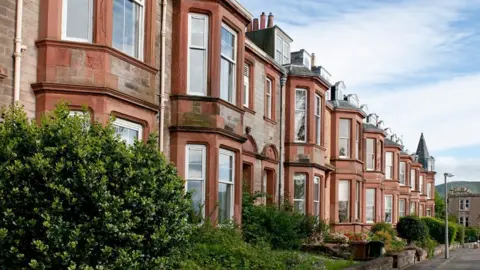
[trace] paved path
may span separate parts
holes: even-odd
[[[440,269],[447,270],[451,269],[453,270],[457,269],[468,270],[475,270],[480,269],[480,249],[459,248],[453,251],[450,251],[450,257],[447,261],[444,257],[444,254],[441,254],[433,259],[424,261],[408,268],[408,270],[427,269]]]

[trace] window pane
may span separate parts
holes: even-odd
[[[373,222],[375,218],[375,189],[367,189],[366,192],[366,218],[367,222]]]
[[[140,32],[141,28],[143,14],[143,7],[135,3],[131,0],[114,0],[113,7],[113,47],[124,52],[125,53],[139,59],[141,51],[140,45],[141,45],[143,37]]]
[[[222,26],[221,41],[221,46],[222,44],[221,51],[222,55],[227,57],[232,60],[235,60],[234,54],[235,48],[235,36],[229,31],[223,27]]]
[[[191,41],[190,41],[192,46],[205,47],[206,47],[205,40],[205,36],[206,22],[205,18],[197,17],[191,17]]]
[[[218,197],[219,201],[218,210],[218,222],[221,223],[225,222],[227,220],[231,219],[232,215],[231,211],[232,191],[232,186],[234,185],[228,184],[219,183],[218,190],[219,188]]]
[[[133,145],[134,141],[138,139],[138,134],[139,134],[138,130],[134,130],[126,127],[124,127],[117,125],[114,124],[113,126],[115,130],[115,133],[120,136],[121,140],[123,140],[125,141],[127,145]]]
[[[295,112],[295,128],[296,140],[299,141],[305,141],[306,139],[305,119],[305,112]]]
[[[350,186],[350,181],[346,180],[340,180],[339,185],[338,197],[339,203],[339,221],[341,222],[345,222],[349,221],[350,216],[349,215],[349,207],[350,189],[349,184]]]
[[[232,63],[224,58],[222,58],[221,61],[220,82],[221,90],[220,97],[225,100],[229,102],[233,103],[234,76],[234,72],[235,72],[233,63]]]
[[[86,40],[90,41],[91,33],[92,16],[91,12],[92,2],[94,0],[69,0],[64,2],[66,5],[66,14],[62,15],[66,17],[66,36],[69,38],[73,38]]]
[[[340,119],[340,137],[347,138],[351,137],[350,136],[350,120],[346,119]]]
[[[219,179],[220,181],[231,182],[233,181],[233,170],[232,172],[233,166],[233,156],[230,155],[220,154],[219,161]]]
[[[123,49],[123,45],[124,23],[124,16],[125,12],[124,1],[126,0],[114,0],[113,5],[113,40],[112,40],[114,49],[115,48],[121,50]]]
[[[304,90],[296,90],[296,103],[295,108],[296,110],[300,110],[305,111],[306,107],[306,91]]]
[[[320,178],[316,177],[314,179],[314,200],[319,201],[320,196],[319,185],[319,179]]]
[[[189,160],[188,169],[188,178],[190,179],[195,178],[193,179],[198,179],[203,178],[202,168],[203,156],[203,151],[201,150],[192,150],[190,149],[188,153],[189,153],[188,162]]]
[[[187,180],[187,192],[192,192],[192,202],[194,209],[196,213],[201,213],[201,212],[203,201],[202,196],[203,198],[203,192],[202,181],[193,181],[189,180],[188,182]]]
[[[195,49],[190,49],[189,77],[189,93],[197,93],[206,94],[204,88],[206,80],[205,63],[205,50]]]
[[[305,187],[306,175],[302,174],[296,174],[294,177],[294,199],[305,199]]]
[[[349,140],[344,138],[340,138],[339,141],[339,155],[343,157],[348,157],[349,155]]]
[[[294,204],[295,210],[301,213],[304,213],[305,209],[305,202],[303,201],[295,201]]]

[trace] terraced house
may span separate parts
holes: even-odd
[[[315,54],[303,50],[291,51],[295,41],[276,23],[273,15],[262,13],[257,19],[236,0],[3,0],[0,7],[0,106],[18,102],[24,106],[30,118],[38,118],[62,100],[68,100],[74,114],[85,104],[92,118],[103,123],[115,116],[113,124],[120,137],[128,143],[146,139],[150,132],[159,132],[159,149],[175,164],[187,190],[193,192],[193,202],[197,212],[221,223],[232,218],[241,224],[242,191],[245,186],[251,192],[261,192],[266,195],[258,202],[280,204],[283,198],[289,199],[297,211],[318,216],[332,223],[335,230],[364,231],[375,222],[384,221],[395,224],[400,217],[410,214],[434,216],[434,158],[429,155],[423,134],[415,154],[408,153],[399,138],[365,105],[361,105],[357,94],[347,92],[345,82],[333,82],[326,68],[318,64]]]

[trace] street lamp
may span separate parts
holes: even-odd
[[[449,255],[449,250],[448,245],[449,247],[448,240],[448,197],[447,178],[449,177],[453,177],[454,175],[450,173],[444,173],[444,177],[445,195],[445,259],[448,259]]]
[[[283,106],[283,96],[284,88],[288,78],[286,74],[281,75],[280,84],[280,114],[279,133],[280,137],[279,148],[279,167],[278,172],[279,170],[278,177],[278,205],[279,209],[281,208],[281,204],[282,202],[281,198],[282,182],[282,175],[283,159],[282,152],[283,140],[282,136],[283,132]]]

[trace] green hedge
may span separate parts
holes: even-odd
[[[478,228],[474,227],[466,227],[465,230],[465,242],[473,242],[477,241],[478,237],[478,232],[479,232]]]
[[[396,236],[396,232],[394,228],[393,230],[392,224],[384,222],[378,222],[373,225],[370,230],[371,233],[374,234],[379,231],[384,231],[388,233],[392,236]]]
[[[422,217],[421,219],[429,229],[429,233],[430,237],[436,241],[441,244],[445,244],[445,223],[442,221],[438,219],[431,217]],[[458,225],[454,224],[449,224],[448,229],[449,243],[453,243],[451,242],[457,237]]]
[[[456,236],[455,241],[461,244],[464,244],[465,238],[465,227],[462,225],[458,224],[456,225],[457,229],[457,233]]]
[[[89,115],[70,117],[66,104],[61,104],[54,112],[45,114],[39,125],[34,121],[29,121],[21,107],[15,107],[3,113],[4,120],[0,127],[0,269],[160,269],[175,249],[183,250],[189,242],[190,227],[187,222],[191,201],[184,190],[184,182],[177,174],[176,170],[157,149],[156,139],[152,137],[145,143],[136,142],[132,147],[119,140],[111,126],[105,127],[98,123],[91,123]]]
[[[428,237],[428,233],[429,231],[427,226],[416,216],[407,216],[401,218],[397,224],[396,228],[399,236],[407,240],[409,245],[412,241],[420,241],[425,242]]]

